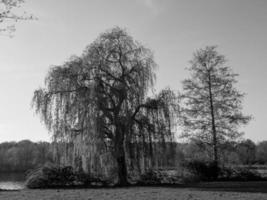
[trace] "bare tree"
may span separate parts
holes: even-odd
[[[109,150],[112,154],[117,164],[117,172],[119,180],[119,184],[124,185],[128,184],[127,177],[127,150],[132,143],[150,143],[158,141],[171,141],[173,137],[172,129],[175,97],[174,93],[170,90],[165,90],[153,98],[148,98],[148,92],[152,89],[155,79],[155,75],[154,70],[156,66],[151,51],[144,47],[136,41],[123,30],[119,28],[115,28],[102,34],[90,45],[86,49],[81,57],[75,57],[62,66],[56,66],[51,69],[46,79],[46,87],[35,91],[33,101],[37,111],[41,116],[47,126],[53,133],[54,138],[61,139],[73,140],[74,135],[83,135],[90,137],[91,145],[95,145],[102,141],[108,146]]]
[[[209,46],[199,50],[194,55],[189,70],[191,73],[191,78],[183,81],[183,92],[181,95],[181,104],[183,108],[181,110],[182,119],[181,121],[184,128],[183,136],[191,138],[196,138],[200,140],[204,143],[212,146],[213,154],[213,160],[216,167],[218,167],[218,146],[226,140],[238,138],[242,134],[238,131],[238,127],[242,124],[247,124],[251,118],[242,114],[242,99],[244,94],[238,91],[234,86],[237,74],[234,74],[231,69],[227,66],[225,57],[217,52],[215,46]]]

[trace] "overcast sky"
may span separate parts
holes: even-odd
[[[55,0],[27,0],[24,9],[38,17],[39,20],[18,23],[14,38],[10,38],[0,35],[0,142],[7,141],[17,141],[23,139],[30,139],[34,141],[49,140],[50,136],[31,106],[31,99],[33,95],[33,91],[43,85],[43,81],[50,66],[61,64],[74,54],[80,55],[84,48],[89,44],[102,32],[115,26],[126,28],[131,35],[154,52],[155,59],[159,66],[157,73],[157,90],[169,86],[175,90],[181,90],[181,81],[189,75],[185,68],[187,67],[194,51],[207,45],[218,45],[218,51],[228,59],[228,65],[232,67],[234,71],[239,74],[237,87],[248,95],[244,98],[244,113],[253,115],[253,121],[243,129],[245,133],[245,138],[249,138],[255,141],[267,140],[267,22],[267,0],[261,0]]]

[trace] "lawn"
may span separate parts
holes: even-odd
[[[218,182],[214,183],[205,183],[183,187],[131,187],[127,188],[99,189],[67,189],[33,190],[26,189],[19,191],[0,191],[0,200],[108,200],[112,199],[121,200],[140,200],[155,199],[172,200],[176,199],[181,200],[248,200],[267,200],[267,182],[245,182],[241,183],[239,182],[223,183]]]

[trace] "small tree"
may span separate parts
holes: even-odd
[[[184,128],[183,137],[195,138],[212,147],[214,164],[218,167],[218,149],[220,144],[226,141],[235,139],[241,136],[241,134],[238,130],[238,127],[242,124],[247,124],[251,118],[242,114],[242,99],[245,95],[238,91],[234,86],[237,74],[233,73],[230,67],[226,66],[226,61],[225,57],[217,52],[215,46],[209,46],[195,52],[189,70],[191,73],[191,78],[183,81],[183,91],[181,95],[181,103],[182,107],[181,112],[181,121]]]

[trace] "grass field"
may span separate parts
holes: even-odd
[[[172,200],[176,199],[179,200],[267,200],[267,182],[247,182],[239,183],[241,182],[222,183],[216,182],[218,183],[204,183],[192,186],[182,187],[134,187],[124,188],[102,189],[73,189],[33,190],[26,189],[19,191],[0,191],[0,200],[109,200],[113,199],[118,200],[148,200],[152,199]]]

